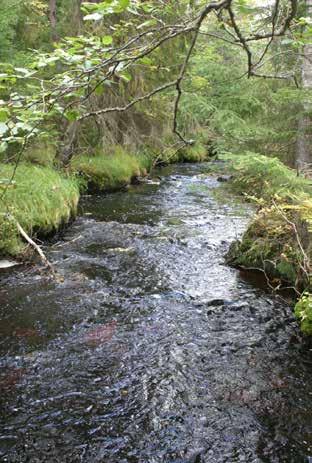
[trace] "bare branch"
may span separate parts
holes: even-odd
[[[149,99],[156,94],[176,85],[177,80],[170,82],[158,87],[150,92],[142,96],[138,97],[126,105],[124,106],[118,107],[104,108],[100,110],[96,111],[92,111],[85,114],[84,114],[78,118],[79,121],[88,118],[92,116],[98,116],[104,114],[115,112],[123,112],[129,110],[130,108],[138,103],[143,101]]]
[[[275,37],[283,36],[290,27],[292,21],[295,17],[297,12],[298,2],[298,0],[289,0],[290,5],[288,13],[281,28],[277,31],[275,31]],[[250,36],[245,38],[246,42],[266,39],[270,39],[272,36],[272,32],[268,32],[270,33],[260,34],[254,34]]]
[[[246,40],[236,22],[234,13],[230,5],[228,8],[228,10],[232,25],[241,44],[245,51],[247,56],[248,66],[248,74],[249,78],[251,76],[252,66],[252,53],[250,48]]]

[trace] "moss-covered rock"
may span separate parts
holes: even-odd
[[[202,143],[198,142],[193,145],[187,146],[186,146],[178,151],[178,161],[181,162],[188,162],[193,163],[198,162],[202,162],[208,159],[209,155],[208,150]]]
[[[117,190],[131,183],[134,178],[142,176],[146,176],[154,165],[164,165],[181,162],[201,162],[207,159],[207,150],[204,145],[199,142],[194,145],[185,147],[180,149],[172,148],[168,148],[161,152],[134,153],[127,153],[122,147],[111,147],[108,153],[99,152],[94,155],[78,155],[72,159],[70,169],[73,174],[78,174],[86,183],[89,191],[110,191]]]
[[[281,280],[280,282],[302,289],[309,286],[308,268],[305,256],[310,254],[311,239],[307,223],[300,215],[297,210],[288,209],[289,205],[275,204],[270,207],[262,208],[256,215],[251,222],[241,241],[232,245],[227,257],[228,261],[234,265],[246,268],[258,269],[264,271],[269,278]]]
[[[176,163],[193,163],[206,161],[209,157],[208,149],[202,142],[198,142],[193,145],[186,145],[181,148],[176,148],[174,144],[172,144],[172,147],[165,149],[160,153],[154,156],[158,165],[166,165]]]
[[[287,167],[275,158],[271,158],[253,153],[246,153],[242,155],[225,155],[224,157],[228,162],[233,176],[229,184],[230,188],[236,192],[245,195],[246,199],[256,201],[260,209],[251,222],[241,241],[232,245],[227,257],[228,261],[234,265],[264,271],[269,278],[277,280],[277,285],[285,283],[301,290],[310,288],[310,264],[312,257],[312,219],[311,180],[298,176],[296,171]]]

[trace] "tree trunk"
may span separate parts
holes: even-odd
[[[81,8],[82,0],[77,0],[77,3],[75,3],[74,13],[73,18],[74,16],[74,23],[76,28],[75,31],[78,36],[81,32],[82,26],[83,20],[82,22],[83,16],[81,10]]]
[[[300,118],[298,126],[297,155],[297,168],[301,171],[310,167],[312,162],[312,120],[310,114],[312,109],[310,104],[307,103],[303,105],[303,111],[304,113]],[[312,43],[304,45],[302,69],[302,83],[303,89],[312,89]],[[308,17],[312,17],[312,0],[306,0],[307,13]]]
[[[64,166],[68,166],[69,163],[74,153],[76,140],[77,140],[77,135],[79,124],[77,120],[72,122],[68,122],[67,127],[64,128],[64,135],[62,145],[58,154],[58,158]]]
[[[54,42],[58,41],[59,39],[56,28],[57,26],[57,13],[56,0],[49,0],[49,19],[51,27],[51,31],[52,39]]]

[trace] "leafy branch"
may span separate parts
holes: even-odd
[[[80,123],[91,117],[96,118],[105,114],[126,112],[136,105],[172,88],[177,91],[173,103],[173,132],[185,145],[193,142],[187,140],[178,128],[179,108],[183,92],[182,84],[199,38],[204,36],[227,41],[239,46],[245,51],[247,58],[247,73],[248,77],[281,78],[288,78],[288,76],[274,76],[256,71],[262,65],[274,38],[285,35],[291,26],[297,11],[297,0],[288,0],[284,10],[280,1],[276,0],[272,11],[270,32],[249,34],[245,32],[239,23],[244,24],[243,12],[246,5],[244,1],[224,0],[217,2],[205,2],[201,8],[194,8],[190,11],[185,11],[178,21],[168,25],[157,17],[158,7],[152,2],[143,5],[127,0],[116,0],[108,3],[88,4],[84,6],[86,12],[85,21],[96,23],[111,14],[126,14],[131,17],[131,13],[135,8],[136,16],[147,20],[138,25],[134,20],[131,27],[138,31],[129,39],[123,41],[120,32],[102,37],[96,35],[72,37],[60,42],[52,53],[38,54],[38,58],[29,69],[9,68],[2,75],[2,79],[9,88],[15,89],[22,82],[31,89],[32,82],[37,83],[36,92],[30,91],[25,95],[13,91],[7,100],[0,103],[0,133],[2,141],[1,147],[4,151],[9,144],[17,143],[21,145],[17,159],[18,163],[29,141],[42,133],[41,127],[65,119],[68,123],[75,122]],[[133,96],[128,103],[90,110],[89,103],[92,96],[106,91],[111,92],[112,88],[129,84],[135,75],[136,66],[143,66],[151,70],[152,75],[158,67],[154,62],[157,58],[157,54],[169,43],[184,38],[187,44],[185,55],[175,78],[138,95]],[[207,19],[212,13],[216,14],[224,27],[224,34],[212,34],[207,31]],[[252,48],[252,42],[265,41],[260,57],[254,59],[255,52]],[[222,16],[223,12],[227,13],[229,20]],[[55,73],[56,67],[62,70]]]

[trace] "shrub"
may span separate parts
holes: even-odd
[[[302,177],[298,177],[296,171],[284,165],[280,160],[251,152],[240,155],[224,155],[225,159],[229,160],[233,174],[232,188],[241,193],[269,200],[275,195],[282,197],[288,197],[293,194],[297,195],[303,192],[310,194],[312,193],[312,186],[311,181]]]
[[[300,326],[303,333],[310,336],[312,335],[312,295],[308,293],[304,293],[303,295],[297,303],[295,307],[295,313],[296,317],[300,320]]]

